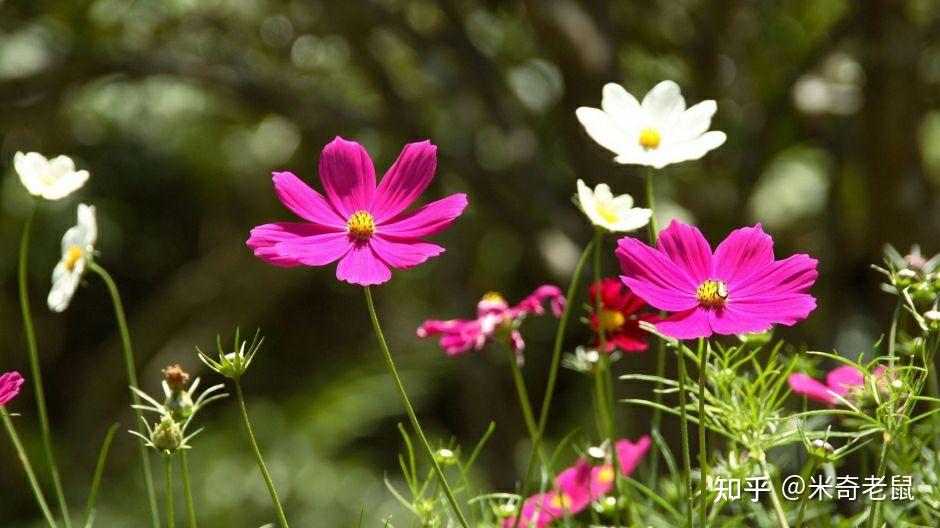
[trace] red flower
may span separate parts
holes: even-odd
[[[639,352],[647,349],[647,338],[649,334],[639,326],[640,321],[646,321],[654,324],[662,320],[658,315],[651,313],[637,313],[647,304],[644,300],[634,294],[618,278],[604,278],[600,283],[600,313],[594,313],[597,302],[597,283],[591,285],[588,292],[588,303],[591,308],[590,324],[595,333],[595,346],[600,346],[599,332],[604,330],[606,353],[618,350],[625,352]]]

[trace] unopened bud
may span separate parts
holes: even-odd
[[[154,446],[160,450],[172,453],[179,449],[183,442],[184,438],[181,428],[171,416],[165,415],[152,433],[151,441]]]
[[[191,376],[183,370],[179,365],[172,365],[163,370],[167,391],[164,406],[170,413],[175,421],[181,422],[193,415],[194,403],[190,394],[185,388]]]
[[[513,503],[507,503],[500,503],[496,508],[496,515],[501,518],[507,518],[513,516],[515,516],[518,510],[517,506]]]
[[[586,454],[592,459],[597,462],[602,462],[606,460],[607,452],[604,448],[597,446],[593,446],[588,449]]]
[[[162,372],[170,389],[175,392],[184,390],[190,379],[190,375],[183,370],[180,365],[175,364],[165,368]]]
[[[823,450],[829,453],[834,453],[834,447],[830,444],[820,439],[816,439],[811,442],[811,446],[814,448]]]
[[[929,310],[924,314],[924,318],[931,323],[936,323],[940,322],[940,311],[936,310]]]
[[[442,465],[448,465],[452,464],[456,462],[456,455],[454,451],[450,449],[446,448],[440,448],[435,454],[435,458],[438,463]]]

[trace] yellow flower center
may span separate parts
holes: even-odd
[[[599,314],[598,321],[598,325],[601,330],[606,331],[616,330],[622,327],[626,321],[626,317],[620,311],[602,309]]]
[[[614,478],[614,469],[610,466],[605,466],[598,472],[597,477],[598,481],[603,484],[607,484],[613,482]]]
[[[570,496],[562,493],[556,493],[552,498],[549,503],[552,508],[568,510],[571,508],[573,502]]]
[[[481,299],[481,303],[497,304],[495,303],[507,304],[505,299],[499,292],[491,291],[484,295]]]
[[[375,219],[368,211],[360,210],[352,214],[347,223],[347,227],[349,234],[359,238],[369,238],[375,231]]]
[[[609,203],[596,203],[596,209],[597,213],[605,220],[611,223],[616,222],[619,218],[616,211],[613,206]]]
[[[70,273],[74,268],[77,262],[83,257],[84,253],[82,249],[77,246],[73,245],[68,247],[64,254],[63,261],[65,267]]]
[[[645,149],[654,149],[658,147],[661,141],[661,135],[654,128],[647,128],[642,130],[639,137],[639,144]]]
[[[710,279],[705,281],[698,287],[696,295],[698,302],[706,307],[713,308],[724,307],[728,294],[727,284],[723,281]]]

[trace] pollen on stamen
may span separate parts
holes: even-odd
[[[655,149],[660,145],[661,139],[659,132],[652,128],[647,128],[642,130],[639,137],[639,142],[640,146],[646,149]]]
[[[368,211],[360,210],[351,215],[347,223],[347,229],[350,235],[360,238],[369,238],[375,231],[375,222],[374,218]]]
[[[73,270],[78,261],[82,258],[84,253],[80,247],[73,245],[68,247],[65,253],[63,260],[65,268],[70,272]]]
[[[705,281],[698,287],[696,295],[697,299],[701,305],[711,308],[724,307],[728,294],[727,284],[723,281],[710,279]]]

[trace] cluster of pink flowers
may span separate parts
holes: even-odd
[[[13,371],[0,375],[0,406],[4,406],[18,395],[25,380],[18,372]]]
[[[518,526],[524,528],[542,528],[567,514],[574,515],[584,510],[592,503],[610,492],[614,484],[615,476],[612,464],[593,465],[582,457],[571,467],[559,473],[550,492],[533,495],[525,500],[522,507]],[[651,442],[649,436],[643,436],[635,443],[625,439],[617,442],[615,446],[622,476],[630,476],[648,452]],[[515,526],[516,516],[511,516],[502,520],[502,528],[511,528]]]
[[[793,392],[816,402],[832,405],[840,403],[840,397],[852,400],[852,394],[865,385],[865,380],[863,372],[857,368],[849,365],[845,365],[827,372],[825,384],[803,373],[791,374],[788,378],[788,384]],[[878,385],[883,384],[887,369],[879,365],[872,373]]]
[[[423,338],[440,335],[440,345],[447,355],[459,355],[471,350],[481,350],[486,343],[493,341],[501,332],[512,350],[518,355],[525,349],[525,343],[518,329],[526,315],[542,315],[546,312],[544,306],[547,300],[555,317],[560,317],[565,305],[565,298],[556,286],[542,285],[515,306],[510,306],[501,294],[493,292],[484,295],[477,305],[477,315],[476,319],[427,320],[417,330],[418,337]]]

